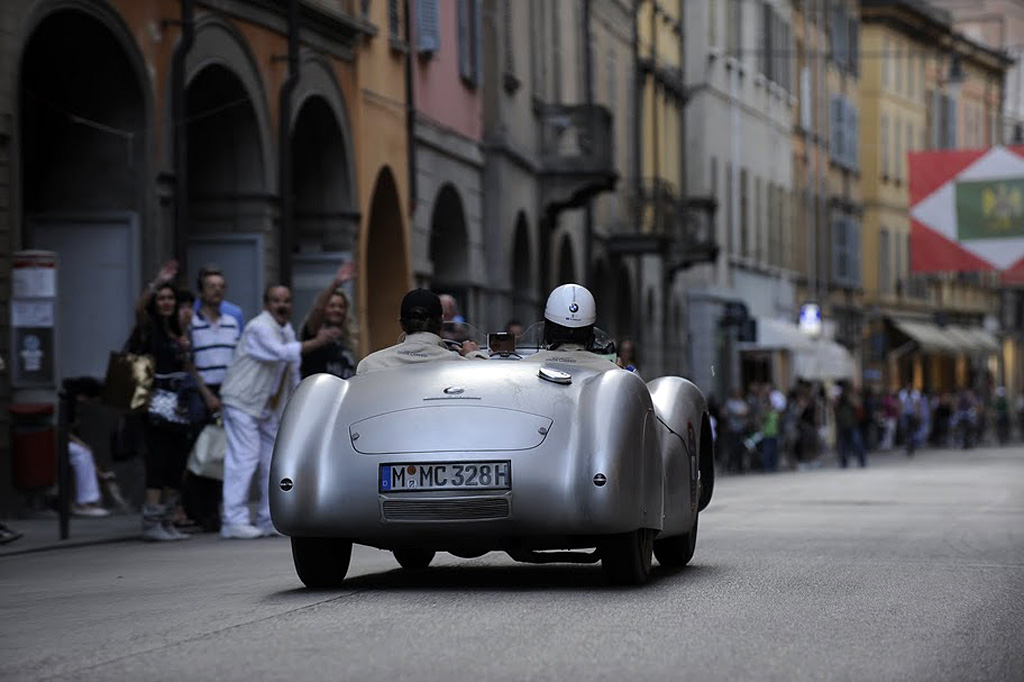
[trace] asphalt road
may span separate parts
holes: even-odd
[[[389,553],[357,547],[347,587],[330,593],[303,590],[293,572],[288,540],[224,541],[208,536],[170,545],[125,543],[0,558],[0,679],[135,680],[560,680],[812,680],[901,681],[1024,680],[1024,448],[874,457],[868,470],[828,470],[721,479],[713,502],[702,515],[696,556],[691,566],[678,572],[656,568],[652,582],[640,589],[608,588],[598,566],[521,565],[495,553],[473,561],[441,555],[426,572],[402,572]]]

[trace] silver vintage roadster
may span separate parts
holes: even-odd
[[[601,563],[610,582],[637,585],[649,577],[653,554],[663,566],[687,565],[695,550],[699,512],[709,504],[714,486],[713,441],[705,398],[694,384],[676,376],[646,382],[628,370],[597,371],[519,361],[538,346],[528,338],[516,348],[495,342],[490,360],[420,364],[374,372],[344,380],[323,373],[304,379],[285,408],[270,472],[270,508],[275,527],[290,538],[298,578],[309,587],[333,587],[345,580],[353,543],[391,550],[402,568],[426,568],[439,550],[468,559],[501,550],[519,562]]]

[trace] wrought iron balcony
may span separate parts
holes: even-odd
[[[539,105],[541,135],[540,172],[543,179],[543,200],[548,209],[554,211],[582,206],[587,200],[597,194],[614,188],[619,176],[615,166],[612,144],[614,137],[613,117],[609,110],[599,105]]]
[[[662,179],[644,180],[631,200],[632,229],[625,229],[611,236],[608,247],[612,252],[623,254],[662,254],[671,270],[685,269],[701,262],[714,261],[718,253],[718,246],[715,239],[713,218],[717,209],[717,201],[712,197],[698,197],[680,198],[674,185]]]

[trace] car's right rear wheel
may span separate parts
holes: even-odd
[[[306,587],[313,589],[333,588],[341,585],[347,573],[351,558],[352,542],[334,538],[313,538],[291,537],[293,560],[297,575]]]
[[[401,548],[393,550],[395,558],[402,568],[406,569],[415,570],[424,569],[428,567],[435,556],[435,551],[412,548]]]
[[[687,565],[692,558],[695,550],[699,517],[695,515],[690,532],[685,534],[654,541],[654,554],[662,566],[678,568]]]
[[[609,581],[618,585],[638,585],[646,582],[650,574],[653,557],[654,532],[648,529],[639,529],[630,532],[609,537],[602,543],[601,550],[602,567]]]

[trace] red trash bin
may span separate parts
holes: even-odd
[[[24,403],[9,405],[11,420],[12,482],[17,489],[30,490],[52,486],[57,481],[56,430],[52,419],[55,409],[53,404],[45,403]]]

